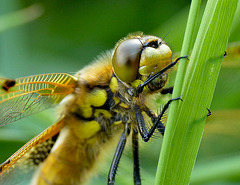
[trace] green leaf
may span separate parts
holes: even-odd
[[[199,185],[206,184],[210,182],[215,182],[231,180],[234,181],[238,180],[239,183],[240,160],[240,156],[238,152],[238,155],[226,156],[221,157],[220,159],[216,159],[210,162],[205,162],[198,166],[198,168],[194,169],[191,180],[191,185]]]
[[[32,21],[33,21],[38,18],[43,14],[43,10],[41,6],[37,4],[33,4],[35,5],[30,6],[27,8],[10,13],[3,15],[0,16],[0,23],[1,21],[0,28],[0,33],[7,30],[18,26],[23,25]]]
[[[184,81],[182,86],[181,79],[177,75],[173,97],[182,96],[183,101],[174,102],[170,111],[162,148],[159,161],[155,184],[167,185],[176,184],[189,184],[191,174],[195,161],[201,140],[208,111],[207,110],[210,106],[212,99],[218,76],[221,67],[221,63],[227,43],[231,28],[232,22],[238,1],[236,0],[210,0],[207,4],[193,49],[192,54],[185,77],[184,74],[184,67],[179,69],[181,74],[182,79],[184,75]],[[197,6],[200,1],[192,1],[192,4],[189,17],[191,18],[193,7]],[[186,44],[183,48],[187,47]]]

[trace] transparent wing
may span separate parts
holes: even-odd
[[[54,144],[56,139],[52,139],[57,136],[63,126],[63,120],[59,120],[59,121],[45,130],[37,136],[32,139],[16,152],[8,159],[4,163],[0,164],[0,185],[25,185],[30,183],[33,176],[39,166],[45,159],[48,155],[51,149]]]
[[[37,75],[21,78],[16,79],[15,84],[7,85],[7,89],[2,87],[6,86],[6,81],[1,84],[2,88],[0,90],[0,127],[7,124],[23,118],[34,113],[38,112],[50,107],[55,104],[57,104],[68,94],[72,93],[76,85],[76,78],[68,74],[64,73],[54,73],[48,74]]]

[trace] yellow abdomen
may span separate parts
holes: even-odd
[[[109,142],[108,140],[117,135],[117,132],[121,132],[123,128],[122,124],[117,125],[115,124],[110,127],[107,131],[100,131],[100,125],[95,121],[80,121],[73,117],[67,117],[64,119],[65,125],[61,131],[55,144],[51,152],[47,158],[40,167],[35,176],[32,184],[43,185],[66,185],[70,184],[73,185],[77,185],[81,184],[91,175],[97,161],[100,156],[101,151],[105,146],[105,141],[109,146]]]

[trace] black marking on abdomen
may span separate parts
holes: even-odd
[[[48,156],[51,150],[57,139],[59,134],[56,134],[56,135],[44,142],[36,146],[33,151],[31,151],[29,159],[34,165],[38,165],[44,161]]]

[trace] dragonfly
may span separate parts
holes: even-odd
[[[0,184],[12,184],[14,178],[14,184],[21,183],[21,173],[25,174],[25,179],[31,179],[31,184],[83,184],[87,181],[89,174],[93,173],[96,162],[107,147],[112,145],[114,138],[118,137],[118,142],[109,172],[107,183],[114,184],[117,169],[128,138],[131,132],[133,158],[134,184],[141,184],[139,157],[139,137],[147,143],[155,132],[160,132],[163,136],[165,127],[163,119],[171,102],[180,99],[179,97],[171,99],[164,105],[159,114],[150,109],[147,102],[152,94],[171,94],[174,87],[166,87],[168,76],[172,69],[183,56],[172,60],[172,51],[162,38],[139,33],[128,35],[117,43],[114,50],[100,57],[92,64],[82,69],[73,76],[66,73],[58,73],[44,74],[14,79],[0,78],[0,127],[54,106],[59,106],[59,120],[28,142],[8,159],[0,165]]]

